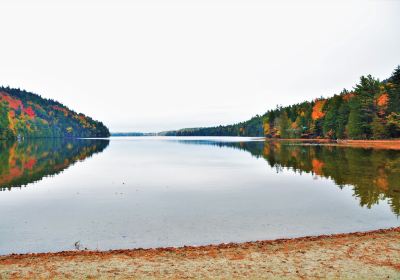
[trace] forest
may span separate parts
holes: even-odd
[[[45,99],[36,94],[23,90],[6,87],[0,87],[0,139],[35,138],[44,137],[48,138],[73,137],[108,137],[110,134],[108,129],[102,122],[96,121],[89,117],[83,114],[74,112],[59,102],[49,99]]]
[[[268,111],[263,115],[257,115],[247,121],[231,125],[199,128],[190,128],[164,132],[163,135],[172,136],[264,136],[270,138],[308,138],[345,139],[387,139],[400,137],[400,65],[394,71],[390,78],[383,81],[378,80],[370,75],[361,77],[359,83],[351,90],[345,90],[329,98],[320,98],[285,107],[279,107]]]

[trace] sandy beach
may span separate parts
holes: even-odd
[[[237,244],[227,244],[193,247],[171,248],[100,251],[75,251],[54,253],[11,255],[0,257],[0,279],[41,279],[45,278],[62,279],[103,279],[107,278],[120,279],[192,279],[197,278],[234,279],[247,279],[251,278],[264,279],[318,279],[322,278],[337,279],[400,279],[400,228],[393,228],[367,232],[263,241],[250,242]]]

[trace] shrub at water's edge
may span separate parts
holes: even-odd
[[[310,102],[305,102],[285,107],[278,107],[267,112],[263,116],[258,115],[247,121],[232,125],[201,128],[191,128],[161,133],[162,135],[191,136],[264,136],[274,138],[316,138],[339,139],[387,139],[400,137],[400,65],[395,70],[390,78],[384,81],[380,81],[369,75],[361,77],[360,82],[350,91],[344,90],[339,94],[329,98],[320,98]]]
[[[0,139],[14,139],[20,137],[30,138],[47,137],[108,137],[110,134],[108,129],[102,122],[96,121],[83,114],[74,112],[59,102],[52,100],[43,98],[36,94],[28,92],[23,90],[6,87],[0,87]]]

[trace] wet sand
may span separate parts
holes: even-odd
[[[367,232],[267,241],[260,241],[235,244],[226,244],[195,247],[119,250],[101,252],[95,251],[78,251],[38,254],[9,255],[0,257],[0,279],[41,279],[45,278],[68,279],[95,279],[99,278],[128,279],[190,279],[194,278],[239,279],[255,278],[260,279],[314,279],[327,278],[334,279],[338,278],[369,279],[400,279],[400,228],[389,229]]]

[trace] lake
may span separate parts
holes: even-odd
[[[96,250],[212,244],[361,231],[400,226],[400,151],[337,147],[286,142],[266,142],[262,139],[233,137],[113,137],[109,139],[60,139],[13,142],[0,142],[0,254],[72,250],[76,247]]]

